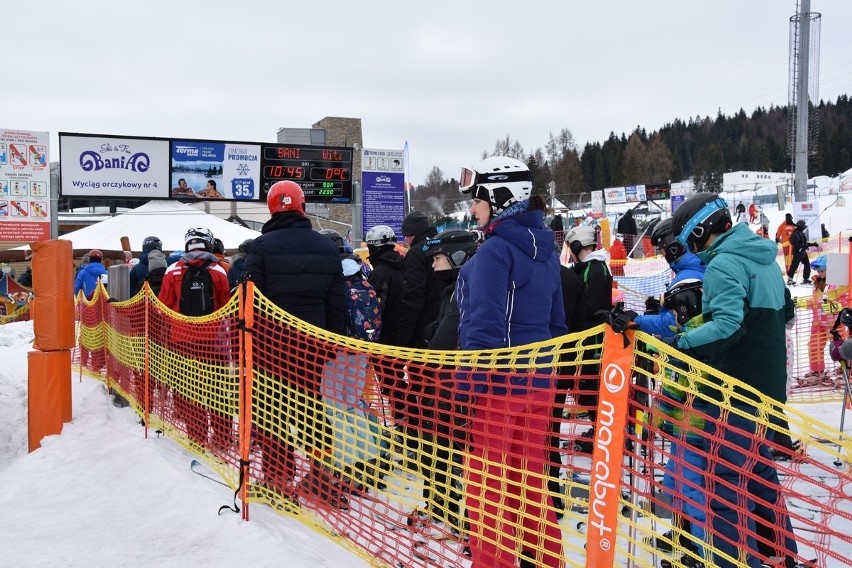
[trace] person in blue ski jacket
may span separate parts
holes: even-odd
[[[703,280],[706,267],[698,257],[676,240],[676,236],[672,232],[672,218],[668,218],[659,222],[653,231],[651,237],[651,244],[664,256],[675,276],[667,286],[667,290],[671,290],[675,285],[684,280],[689,279]],[[670,337],[675,334],[674,330],[678,325],[674,315],[670,310],[661,310],[658,314],[640,315],[633,320],[641,331],[660,337]]]
[[[553,505],[545,487],[556,375],[552,356],[543,355],[533,362],[535,379],[521,371],[513,373],[460,369],[457,375],[457,392],[475,394],[471,401],[471,424],[472,446],[468,461],[469,478],[466,484],[466,505],[471,527],[470,541],[472,568],[509,566],[558,568],[563,565],[562,537]],[[462,266],[455,286],[459,312],[459,345],[464,351],[514,347],[552,339],[567,333],[561,285],[559,260],[553,245],[553,232],[544,226],[544,200],[539,196],[532,196],[532,174],[524,163],[511,158],[498,156],[485,159],[472,168],[462,168],[459,190],[473,199],[470,210],[486,237],[476,254]],[[529,366],[530,360],[513,360],[515,367]],[[520,558],[516,558],[516,544],[520,544]]]
[[[132,293],[142,287],[142,282],[146,280],[149,270],[149,255],[151,251],[156,250],[162,251],[162,241],[156,236],[148,236],[143,240],[142,247],[142,253],[140,254],[139,261],[130,271],[129,277],[130,279],[130,289]]]
[[[103,253],[97,249],[93,249],[88,253],[89,263],[82,267],[76,274],[73,292],[75,297],[82,290],[84,295],[87,299],[91,299],[100,280],[107,276],[108,272],[102,263],[103,259]]]

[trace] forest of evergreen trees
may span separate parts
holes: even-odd
[[[554,181],[556,197],[573,208],[590,201],[590,192],[611,187],[693,179],[698,190],[721,190],[722,173],[732,171],[759,171],[782,172],[791,170],[791,157],[788,147],[788,107],[757,108],[749,117],[742,109],[733,116],[697,117],[685,121],[678,119],[649,134],[640,126],[628,135],[611,133],[607,141],[586,144],[582,149],[578,148],[569,129],[564,128],[555,136],[551,134],[543,148],[528,151],[509,137],[497,141],[492,152],[483,152],[483,157],[494,155],[512,156],[527,163],[534,175],[534,193],[547,195],[549,182]],[[852,167],[852,101],[848,95],[841,95],[834,103],[822,102],[811,112],[811,154],[809,158],[809,177],[820,175],[834,176]],[[457,188],[457,179],[446,179],[440,168],[434,167],[423,184],[416,187],[412,195],[412,207],[440,217],[453,211],[457,204],[464,201]]]

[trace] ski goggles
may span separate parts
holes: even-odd
[[[493,184],[528,181],[532,182],[532,175],[530,171],[487,172],[483,173],[475,171],[472,168],[462,167],[459,179],[459,188],[460,192],[465,194],[473,192],[478,185],[487,184]]]
[[[689,219],[676,239],[686,247],[689,248],[688,241],[691,235],[700,240],[708,229],[701,224],[711,216],[715,211],[728,208],[725,200],[721,198],[717,198],[707,203],[695,214]]]

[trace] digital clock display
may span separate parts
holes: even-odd
[[[264,200],[269,187],[277,181],[290,180],[299,184],[303,188],[307,202],[323,202],[350,203],[352,199],[352,162],[353,152],[351,148],[279,144],[262,146],[261,173],[262,171],[261,187]]]
[[[305,168],[300,166],[287,166],[273,165],[273,166],[264,166],[264,177],[269,179],[286,180],[302,180],[305,176]]]

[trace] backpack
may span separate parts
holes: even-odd
[[[158,268],[149,271],[145,279],[149,284],[152,291],[155,295],[159,295],[160,290],[162,285],[163,278],[165,273],[166,268]],[[143,284],[140,282],[139,288],[140,290]]]
[[[381,329],[381,313],[377,296],[373,287],[364,279],[347,279],[345,280],[346,288],[346,305],[347,309],[344,326],[344,333],[349,337],[369,341],[378,341]]]
[[[214,310],[213,281],[208,269],[210,262],[202,265],[184,265],[184,273],[181,286],[180,307],[180,313],[189,316],[199,316],[211,314]]]

